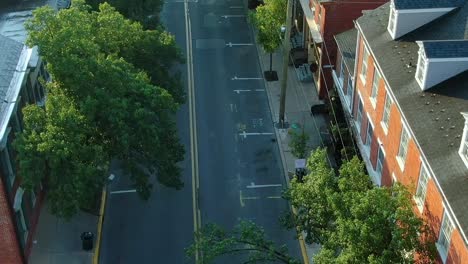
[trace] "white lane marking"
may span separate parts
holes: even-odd
[[[128,190],[114,191],[110,192],[110,194],[115,194],[130,193],[135,193],[136,191],[136,189],[132,189]]]
[[[238,18],[245,17],[245,15],[223,15],[220,17],[226,18],[224,19],[231,18]]]
[[[231,6],[228,8],[233,9],[240,9],[244,7],[242,6]]]
[[[244,90],[238,89],[236,90],[232,90],[235,92],[239,94],[241,92],[249,92],[253,90]]]
[[[248,133],[244,131],[241,133],[239,133],[239,135],[244,137],[245,139],[248,136],[266,135],[273,135],[273,133],[265,132],[259,133],[251,132],[253,133]]]
[[[234,43],[230,42],[225,45],[231,47],[236,46],[253,46],[253,43]]]
[[[280,187],[283,185],[281,184],[273,184],[259,185],[255,185],[254,181],[253,183],[252,181],[251,184],[246,186],[246,188],[260,188],[275,187]]]
[[[233,104],[230,104],[230,109],[232,113],[233,111]]]
[[[262,78],[254,77],[239,77],[235,76],[230,79],[232,80],[262,80]]]
[[[248,89],[237,89],[232,91],[236,92],[238,94],[241,92],[262,92],[265,90],[261,89],[250,90]]]

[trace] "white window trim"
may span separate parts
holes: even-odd
[[[465,151],[467,151],[468,147],[468,112],[466,113],[460,113],[464,116],[465,120],[465,124],[462,138],[459,150],[459,154],[465,164],[465,165],[468,169],[468,158],[464,155]]]
[[[419,55],[418,58],[417,68],[415,74],[415,78],[421,88],[424,88],[426,80],[428,63],[423,49],[422,46],[421,46],[418,52]],[[422,76],[421,79],[417,77],[419,76],[417,75],[421,72]],[[421,66],[424,65],[424,68],[421,70]]]
[[[375,126],[373,124],[369,115],[370,114],[367,114],[367,118],[368,122],[367,123],[366,134],[365,143],[364,143],[367,154],[369,159],[370,159],[370,154],[372,146],[372,139],[374,135],[374,130]],[[369,144],[368,135],[369,137],[368,131],[369,133],[369,126],[373,127],[372,128],[372,136],[370,139],[371,142]]]
[[[375,67],[374,66],[374,71],[372,83],[371,92],[370,97],[369,95],[370,101],[374,109],[376,108],[376,104],[378,95],[379,84],[381,79],[381,76],[377,68]],[[377,84],[375,88],[376,77],[378,76]]]
[[[342,87],[344,87],[344,81],[345,77],[344,79],[345,71],[345,66],[343,57],[341,56],[340,70],[338,79],[340,82]]]
[[[390,6],[390,10],[388,26],[387,29],[392,36],[396,35],[395,34],[396,26],[397,14],[393,4],[393,2]]]
[[[366,82],[366,78],[368,71],[368,60],[370,55],[369,51],[366,46],[364,42],[362,42],[364,47],[363,50],[361,68],[360,66],[360,71],[359,76],[363,84],[367,83]],[[363,73],[363,67],[364,63],[366,66],[366,70],[364,75]],[[366,55],[367,53],[367,57]]]
[[[402,119],[402,128],[400,136],[399,147],[397,151],[397,154],[396,159],[399,166],[402,172],[404,171],[406,161],[408,153],[408,147],[411,137],[409,132],[405,125],[404,124]],[[399,156],[403,135],[403,133],[406,133],[407,135],[407,140],[406,153],[404,158]]]
[[[376,175],[380,177],[379,183],[381,180],[381,179],[383,172],[385,162],[385,158],[386,154],[381,141],[380,138],[377,138],[378,144],[378,151],[377,156],[375,169],[376,173]],[[377,169],[378,167],[379,161],[379,157],[380,153],[383,153],[383,158],[381,166],[381,169],[380,174]]]
[[[437,241],[436,243],[436,247],[438,251],[443,263],[446,263],[451,243],[451,236],[453,235],[453,231],[455,227],[454,223],[448,212],[444,205],[444,213],[442,219],[440,228]],[[447,249],[444,249],[442,246],[439,242],[444,228],[443,229],[443,224],[445,219],[447,219],[447,223],[450,225],[451,229],[450,233],[448,237],[448,242]]]
[[[425,201],[427,197],[427,189],[429,182],[431,178],[429,171],[425,165],[421,162],[420,170],[415,194],[414,194],[413,198],[417,206],[420,213],[422,214],[424,207]],[[416,196],[420,186],[421,176],[424,171],[427,176],[427,181],[425,186],[424,199],[423,199],[420,197]]]
[[[393,102],[390,96],[387,91],[384,103],[384,107],[382,117],[382,119],[380,123],[383,130],[386,136],[388,134],[388,130],[391,114],[391,107],[393,103]],[[387,123],[384,122],[385,108],[387,101],[389,101],[390,102],[388,110],[388,119]]]
[[[392,172],[392,185],[393,185],[398,182],[398,180],[394,172]]]
[[[37,199],[37,197],[34,190],[31,190],[30,192],[32,205],[33,209],[35,207]]]
[[[361,135],[362,118],[363,120],[364,110],[364,106],[362,98],[360,93],[358,91],[358,96],[357,101],[358,99],[356,110],[356,118],[355,123],[357,130],[359,134],[360,139],[361,138],[360,133]],[[361,118],[359,121],[359,105],[362,105],[361,110]],[[362,142],[362,139],[361,140]]]
[[[352,100],[354,91],[353,82],[351,75],[348,75],[347,90],[345,96],[350,113],[352,109]],[[350,90],[351,88],[351,92]]]

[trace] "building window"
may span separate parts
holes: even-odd
[[[344,84],[345,73],[345,69],[344,71],[345,66],[343,57],[341,57],[340,72],[339,80],[341,84],[342,88]]]
[[[396,15],[395,10],[392,6],[392,8],[390,8],[390,14],[389,19],[388,30],[392,33],[394,32],[396,23]]]
[[[424,56],[423,53],[420,53],[418,60],[417,70],[416,75],[416,77],[420,84],[422,85],[424,81],[424,77],[426,65],[426,61]]]
[[[372,89],[371,91],[370,100],[374,108],[375,108],[376,104],[377,97],[378,93],[378,87],[381,77],[379,71],[376,69],[375,68],[373,79]]]
[[[35,207],[37,199],[36,194],[34,189],[30,191],[31,195],[31,203],[33,208]]]
[[[368,149],[368,154],[370,154],[370,149],[372,144],[373,134],[373,126],[371,122],[369,116],[368,118],[368,123],[366,137],[366,141],[365,143]]]
[[[390,97],[387,92],[383,111],[382,121],[381,123],[385,133],[387,133],[390,117],[390,110],[392,102]]]
[[[379,176],[381,176],[382,175],[383,167],[385,156],[385,154],[381,145],[380,147],[379,145],[378,154],[376,165],[376,171]]]
[[[429,176],[428,172],[425,167],[421,163],[420,173],[418,181],[417,190],[416,189],[415,200],[417,205],[420,211],[422,212],[424,203],[425,201],[427,190],[427,185],[429,180]]]
[[[409,140],[409,136],[407,130],[403,127],[402,129],[400,143],[398,152],[397,157],[397,159],[399,163],[401,169],[403,170],[404,165],[406,160],[408,145]]]
[[[463,135],[461,141],[460,147],[458,152],[460,156],[464,162],[467,168],[468,168],[468,112],[464,112],[460,113],[462,114],[465,120],[465,125],[463,131]]]
[[[439,237],[437,244],[437,247],[443,261],[444,262],[445,262],[448,254],[449,244],[450,246],[450,241],[453,229],[453,226],[448,216],[447,211],[444,211],[444,215],[442,221]]]
[[[361,70],[360,77],[363,83],[367,82],[366,81],[367,72],[368,68],[368,61],[369,53],[366,46],[364,45],[361,67]]]
[[[352,97],[354,90],[353,84],[351,76],[348,76],[348,82],[347,87],[346,94],[348,101],[349,108],[351,109],[352,101]]]
[[[363,114],[363,105],[362,100],[359,96],[359,99],[357,113],[356,121],[357,123],[358,131],[360,131],[362,122]]]

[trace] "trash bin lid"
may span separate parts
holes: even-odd
[[[304,159],[296,159],[295,162],[295,168],[297,169],[301,168],[305,168],[306,166],[306,160]]]

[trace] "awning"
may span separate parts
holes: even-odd
[[[309,0],[299,0],[301,4],[303,12],[307,22],[312,37],[315,43],[322,43],[323,41],[321,34],[316,23],[315,23],[313,14],[309,6]]]

